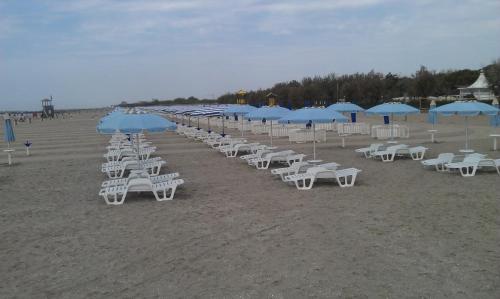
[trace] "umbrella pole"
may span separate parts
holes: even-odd
[[[468,118],[469,117],[465,116],[465,140],[466,138],[465,143],[465,149],[467,150],[469,149],[468,134]]]
[[[223,138],[225,136],[225,132],[224,128],[225,124],[225,116],[223,113],[222,118],[222,134],[221,134]]]
[[[272,119],[270,122],[270,136],[271,146],[273,146],[273,136],[272,123]]]
[[[316,145],[315,130],[315,123],[313,123],[313,160],[316,160]]]
[[[395,114],[391,113],[391,128],[390,126],[391,133],[390,131],[391,137],[391,141],[395,140],[394,139],[394,131],[393,133],[394,127],[394,115]]]
[[[241,117],[241,135],[243,138],[244,134],[244,130],[243,125],[244,127],[243,115],[239,116]]]

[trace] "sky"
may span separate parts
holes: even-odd
[[[214,98],[227,92],[271,87],[278,82],[299,80],[306,76],[376,71],[412,75],[422,64],[433,70],[458,69],[464,68],[479,69],[500,57],[500,0],[300,0],[101,0],[0,0],[0,110],[22,110],[39,109],[41,99],[53,95],[56,108],[76,108],[101,107],[121,102],[194,96],[202,98]]]

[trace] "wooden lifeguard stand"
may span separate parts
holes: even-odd
[[[245,98],[245,96],[247,92],[242,89],[236,93],[236,103],[242,105],[246,104],[247,102]]]
[[[55,112],[54,107],[52,103],[53,99],[51,95],[49,100],[49,98],[46,98],[41,100],[42,104],[42,113],[41,117],[44,118],[54,118],[55,114]]]
[[[271,92],[270,93],[266,95],[266,97],[268,101],[268,106],[271,107],[277,105],[277,95]]]

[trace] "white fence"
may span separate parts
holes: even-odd
[[[314,134],[317,142],[326,141],[326,130],[317,130],[316,129],[315,134],[312,129],[293,129],[289,131],[289,141],[292,142],[302,143],[307,142],[312,142],[314,139]]]
[[[409,138],[409,128],[408,126],[398,125],[375,125],[377,126],[372,126],[371,133],[371,137],[373,137],[379,139],[402,138]]]
[[[369,124],[363,123],[339,123],[338,122],[337,127],[338,134],[347,134],[351,135],[352,134],[356,134],[369,135],[370,133],[370,128]]]

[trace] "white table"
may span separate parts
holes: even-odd
[[[342,148],[345,148],[345,138],[351,135],[352,134],[339,134],[339,135],[342,139]]]
[[[16,150],[12,149],[5,149],[4,152],[7,153],[8,157],[8,165],[11,165],[12,163],[12,153]]]
[[[435,133],[439,132],[438,131],[434,129],[430,130],[427,130],[427,133],[428,131],[431,135],[431,142],[434,143],[435,143]]]
[[[489,136],[493,138],[493,151],[496,151],[497,149],[497,138],[500,137],[500,134],[490,134]]]

